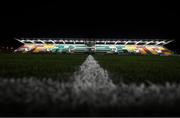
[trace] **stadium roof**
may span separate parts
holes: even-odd
[[[171,39],[138,39],[132,38],[134,39],[130,38],[40,38],[36,37],[34,38],[16,38],[14,39],[23,40],[121,40],[122,41],[133,40],[137,41],[136,40],[140,41],[138,40],[148,41],[152,40],[156,41],[169,40]]]
[[[165,45],[173,41],[174,40],[160,39],[111,39],[103,38],[99,39],[93,38],[22,38],[18,39],[15,39],[22,43],[33,43],[31,44],[39,43],[46,44],[48,43],[57,44],[61,42],[61,44],[73,43],[71,44],[83,43],[91,41],[95,41],[95,43],[108,44],[136,44],[136,45],[140,44],[149,45],[147,44],[160,45]]]

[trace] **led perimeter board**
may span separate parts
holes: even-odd
[[[22,45],[13,52],[18,52],[29,53],[27,52],[36,53],[105,53],[118,54],[122,55],[127,54],[132,55],[130,54],[145,55],[162,55],[166,56],[173,55],[173,52],[163,46],[165,45],[173,41],[171,40],[156,40],[152,39],[145,40],[131,39],[96,39],[76,38],[21,38],[16,40],[22,43]]]

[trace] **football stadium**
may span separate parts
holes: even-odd
[[[16,38],[15,41],[20,44],[13,50],[8,47],[9,51],[1,52],[0,57],[0,115],[3,116],[174,116],[179,115],[178,111],[180,104],[179,99],[180,101],[180,58],[177,54],[166,47],[169,44],[174,40],[154,39],[108,39],[86,38]]]
[[[131,39],[132,40],[126,39],[99,39],[73,38],[21,38],[16,40],[22,43],[22,46],[15,50],[15,52],[22,52],[27,53],[25,52],[38,53],[44,53],[48,52],[57,53],[104,53],[117,54],[121,55],[125,54],[129,55],[133,54],[140,55],[157,55],[168,56],[173,55],[173,52],[167,49],[167,48],[163,46],[173,41],[171,40],[161,40],[149,39],[145,40]]]
[[[62,2],[61,0],[51,1],[21,1],[2,2],[1,24],[0,49],[0,117],[73,117],[149,117],[180,116],[180,52],[179,27],[179,20],[178,5],[175,1],[171,2],[165,0],[158,3],[157,1],[139,1],[135,0],[129,1],[125,0],[109,1],[75,1],[77,0]]]

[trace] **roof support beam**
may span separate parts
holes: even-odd
[[[30,42],[34,44],[38,41],[43,43],[44,44],[48,41],[54,43],[52,44],[56,44],[56,42],[63,42],[64,45],[66,41],[67,42],[74,42],[75,45],[77,43],[75,42],[80,42],[82,43],[87,41],[85,40],[89,41],[88,40],[92,41],[91,40],[98,42],[98,41],[105,44],[110,43],[117,45],[115,44],[119,43],[125,43],[121,45],[128,45],[128,43],[132,43],[136,45],[140,44],[141,43],[145,43],[142,45],[147,45],[151,43],[155,43],[155,45],[165,45],[173,41],[174,40],[167,40],[167,41],[163,39],[156,40],[150,39],[143,40],[133,39],[116,39],[118,40],[114,39],[92,39],[88,38],[90,39],[86,38],[17,38],[14,40],[16,40],[22,43]]]

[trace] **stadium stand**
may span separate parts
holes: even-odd
[[[173,41],[171,40],[155,40],[151,39],[145,40],[131,39],[87,39],[79,38],[81,39],[75,38],[26,38],[15,39],[23,44],[22,45],[13,52],[18,52],[29,53],[27,52],[36,53],[47,53],[45,52],[54,53],[90,53],[88,52],[95,53],[103,53],[122,54],[130,54],[149,55],[162,55],[166,56],[173,55],[173,52],[163,46],[171,42]]]

